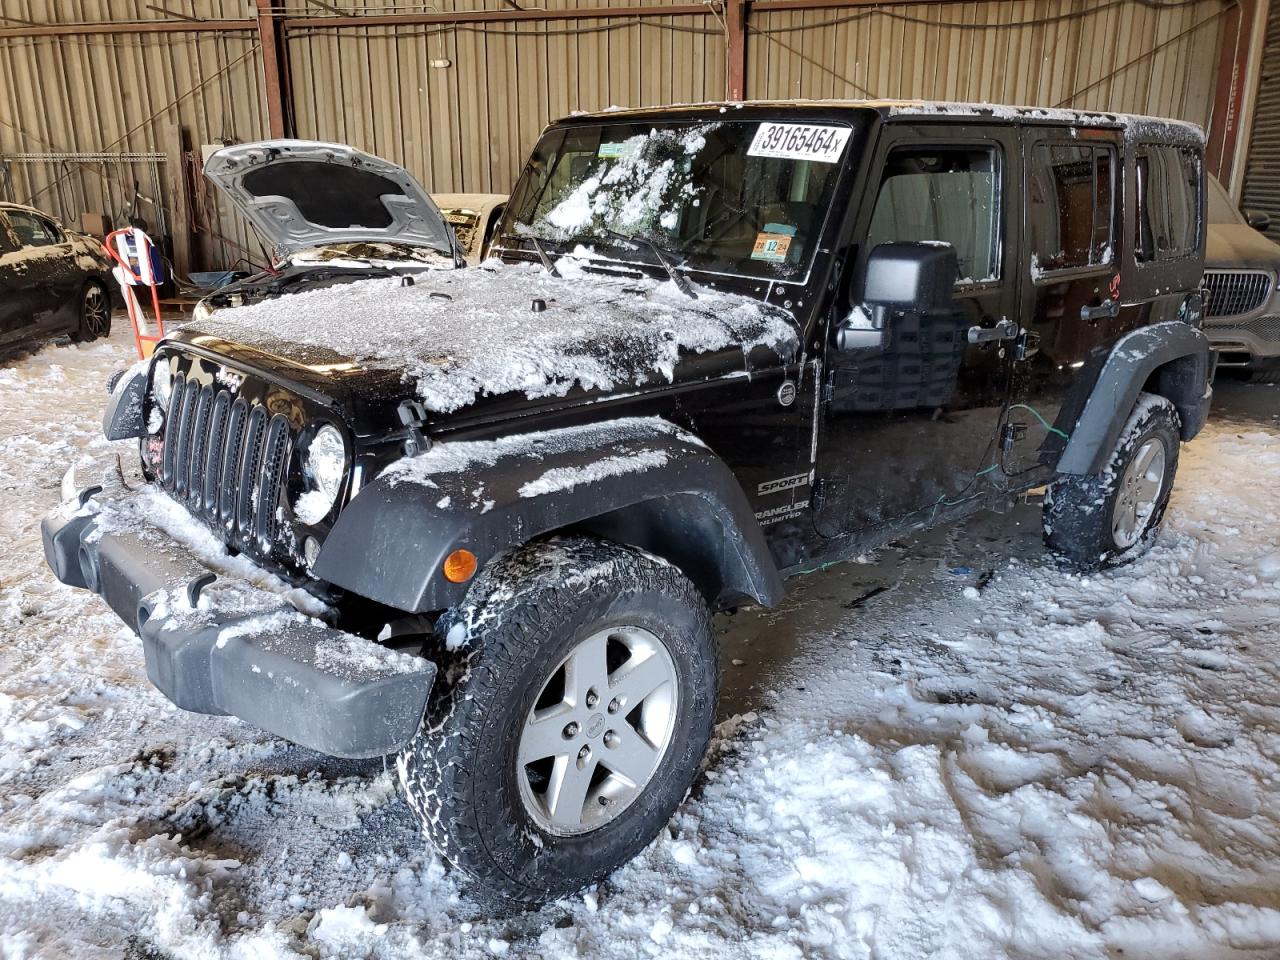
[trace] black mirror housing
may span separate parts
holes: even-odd
[[[867,306],[912,313],[932,313],[952,308],[954,301],[954,288],[958,278],[958,260],[954,247],[949,244],[933,242],[891,242],[878,245],[870,253],[867,262],[863,301]]]
[[[1243,210],[1246,221],[1250,227],[1261,232],[1265,232],[1269,229],[1271,222],[1270,216],[1265,212],[1254,210]]]

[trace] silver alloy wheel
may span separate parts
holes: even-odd
[[[1112,539],[1120,549],[1127,549],[1137,543],[1145,532],[1163,491],[1166,456],[1164,442],[1158,437],[1152,437],[1142,444],[1131,459],[1121,479],[1112,515]]]
[[[83,320],[85,332],[95,339],[106,335],[109,328],[110,316],[110,307],[103,289],[95,283],[91,283],[86,287],[83,303]]]
[[[672,657],[658,636],[640,627],[621,626],[598,631],[577,644],[549,676],[523,726],[517,750],[517,777],[526,811],[541,828],[554,835],[575,835],[597,829],[617,817],[640,796],[670,748],[678,707],[677,675]]]

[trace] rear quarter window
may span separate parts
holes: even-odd
[[[1202,181],[1201,161],[1198,151],[1188,147],[1159,144],[1139,144],[1135,156],[1136,178],[1136,219],[1135,258],[1140,262],[1166,261],[1192,256],[1200,249],[1202,228],[1200,217]]]

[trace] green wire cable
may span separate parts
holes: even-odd
[[[1009,406],[1009,410],[1024,409],[1030,412],[1048,432],[1055,434],[1065,439],[1069,439],[1069,435],[1064,431],[1052,425],[1034,408],[1029,405],[1020,403]]]

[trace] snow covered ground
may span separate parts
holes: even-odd
[[[1280,389],[1223,384],[1217,417],[1185,452],[1167,531],[1149,558],[1105,577],[1080,578],[1053,567],[1038,549],[1034,506],[921,537],[914,545],[806,578],[779,611],[748,612],[725,624],[726,714],[704,778],[660,840],[598,891],[514,920],[489,919],[468,902],[422,843],[380,762],[331,761],[228,720],[183,714],[147,685],[138,643],[96,597],[56,585],[42,562],[37,521],[56,501],[63,466],[83,448],[98,448],[103,380],[129,353],[122,333],[107,344],[51,347],[0,365],[0,957],[557,956],[980,958],[1219,958],[1280,956],[1280,406]]]

